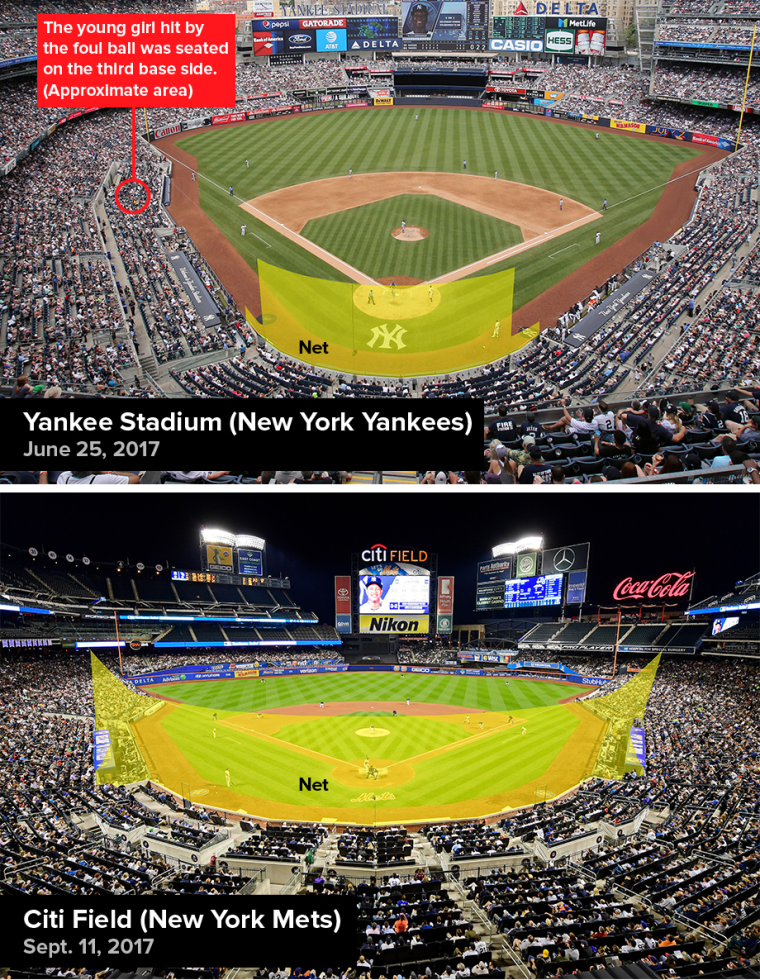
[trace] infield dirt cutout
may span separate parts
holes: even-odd
[[[432,281],[454,281],[598,218],[600,213],[578,202],[538,187],[475,175],[431,172],[397,172],[364,174],[331,178],[295,185],[262,195],[243,203],[240,207],[357,282],[366,284],[373,283],[371,277],[307,239],[301,233],[307,221],[407,194],[433,195],[518,226],[524,241],[494,255],[488,255],[459,269],[448,272]],[[400,242],[420,241],[429,234],[429,230],[408,227],[402,233],[400,225],[389,232]],[[421,233],[419,238],[411,237],[414,231]]]
[[[393,238],[403,242],[415,242],[423,240],[430,236],[429,230],[418,226],[408,226],[403,229],[399,227],[392,230],[391,234]]]

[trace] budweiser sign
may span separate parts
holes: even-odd
[[[654,580],[636,582],[630,577],[624,579],[618,583],[613,592],[613,598],[618,601],[625,600],[639,600],[645,598],[655,599],[684,597],[689,591],[694,572],[678,573],[672,572],[662,575]]]

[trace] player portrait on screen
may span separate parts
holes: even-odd
[[[403,36],[431,37],[435,28],[437,15],[440,5],[432,2],[424,2],[418,0],[409,5],[404,23]]]
[[[383,584],[381,576],[362,576],[360,580],[363,588],[363,594],[364,598],[360,606],[360,613],[377,613],[383,611]]]

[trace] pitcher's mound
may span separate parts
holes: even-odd
[[[424,228],[416,226],[408,226],[402,231],[401,227],[395,228],[391,233],[393,237],[400,241],[407,242],[411,242],[423,240],[429,236],[429,231]]]

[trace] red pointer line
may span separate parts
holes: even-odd
[[[132,108],[132,179],[136,178],[136,110],[134,106]]]

